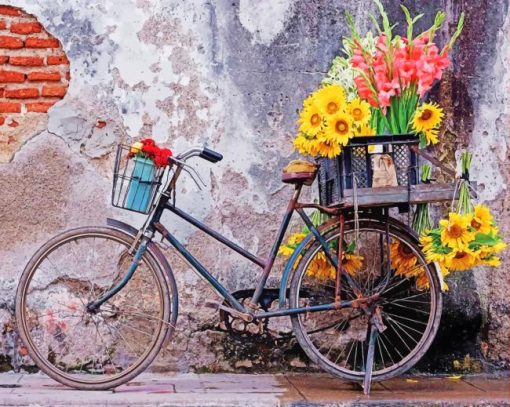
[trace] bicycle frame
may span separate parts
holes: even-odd
[[[327,257],[338,271],[339,275],[346,278],[347,282],[355,292],[359,292],[357,285],[347,273],[342,273],[341,262],[337,262],[341,255],[341,249],[338,256],[333,256],[324,238],[303,210],[307,208],[314,208],[331,215],[339,216],[339,222],[343,225],[344,217],[341,210],[323,207],[315,204],[303,204],[298,202],[301,191],[302,185],[296,185],[294,193],[288,205],[274,243],[267,260],[262,259],[251,253],[175,206],[175,202],[171,204],[169,191],[175,186],[172,179],[166,193],[162,194],[154,211],[150,214],[146,224],[146,229],[151,235],[157,230],[213,288],[222,297],[238,312],[250,314],[255,318],[266,318],[330,310],[335,310],[359,305],[357,303],[368,298],[342,301],[338,295],[333,303],[295,308],[289,308],[285,306],[285,296],[289,273],[297,257],[296,253],[303,248],[314,238],[319,242]],[[171,233],[159,222],[164,210],[168,210],[258,266],[263,270],[250,303],[246,306],[240,303]],[[298,213],[313,235],[304,240],[289,260],[280,284],[279,306],[277,310],[266,312],[259,312],[257,304],[265,287],[294,211]],[[121,281],[98,299],[90,303],[87,307],[91,311],[96,310],[105,302],[121,290],[131,278],[147,246],[148,238],[144,237],[136,250],[133,261],[128,271]]]

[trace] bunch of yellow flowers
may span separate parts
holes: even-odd
[[[315,278],[322,281],[329,280],[334,280],[336,277],[336,269],[326,257],[323,251],[321,249],[313,258],[310,263],[306,272],[306,276]],[[343,270],[353,276],[363,267],[363,257],[354,253],[354,246],[350,245],[349,247],[345,247],[343,252],[342,263]],[[293,234],[288,238],[287,242],[280,247],[279,254],[285,257],[289,257],[306,236],[306,233],[302,232],[298,232]],[[294,269],[297,265],[301,257],[299,256],[294,265]]]
[[[342,86],[333,84],[323,86],[308,97],[303,103],[303,107],[300,113],[298,134],[294,140],[294,146],[302,155],[319,156],[330,158],[338,156],[342,152],[342,147],[347,145],[350,139],[355,136],[365,136],[374,135],[375,131],[369,125],[371,117],[370,106],[367,102],[358,97],[348,102],[346,98],[345,90]]]
[[[423,233],[420,239],[427,261],[436,262],[443,268],[449,271],[464,271],[478,265],[486,265],[496,267],[500,266],[500,258],[496,255],[507,247],[501,236],[489,209],[483,205],[476,205],[472,212],[462,214],[453,212],[449,214],[448,219],[441,220],[438,227]]]
[[[416,109],[415,113],[412,119],[412,124],[413,130],[416,134],[420,134],[420,147],[422,148],[428,145],[438,143],[438,135],[443,116],[443,110],[437,104],[431,103],[424,103]]]

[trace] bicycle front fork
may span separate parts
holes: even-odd
[[[150,240],[150,238],[145,235],[141,237],[140,242],[132,260],[128,270],[119,283],[118,283],[113,287],[102,294],[99,298],[88,303],[86,306],[87,311],[91,313],[97,313],[102,304],[103,304],[123,289],[130,280],[134,274]]]

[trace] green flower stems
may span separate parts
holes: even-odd
[[[459,195],[457,209],[457,213],[472,213],[474,209],[471,199],[469,180],[469,171],[471,163],[472,158],[472,154],[468,152],[462,152],[461,157],[461,167],[462,177],[460,186],[459,191]]]
[[[432,223],[430,215],[428,203],[421,203],[417,204],[415,213],[413,217],[412,228],[420,235],[426,231],[432,229]],[[431,179],[432,167],[428,164],[423,164],[421,168],[421,183],[429,183]]]

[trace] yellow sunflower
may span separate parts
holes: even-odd
[[[319,141],[316,143],[317,155],[323,156],[321,157],[333,158],[337,156],[341,153],[341,148],[339,144],[333,142],[333,143],[326,141]]]
[[[376,134],[376,130],[371,127],[367,124],[364,125],[355,127],[355,136],[362,137],[366,137],[373,136]]]
[[[305,108],[300,114],[299,123],[300,124],[299,131],[309,136],[316,136],[322,129],[323,121],[323,117],[321,111],[319,107],[316,103],[312,103]]]
[[[470,225],[473,228],[478,232],[485,234],[491,233],[493,222],[493,217],[490,212],[489,208],[481,204],[479,204],[474,207],[474,210]]]
[[[499,257],[492,255],[490,255],[486,257],[480,259],[480,263],[481,265],[485,265],[493,267],[498,267],[501,265],[501,261]]]
[[[463,271],[471,269],[477,262],[477,258],[475,254],[467,248],[463,248],[455,251],[453,256],[451,256],[447,265],[448,269],[452,271]]]
[[[325,136],[330,142],[337,143],[343,146],[347,145],[350,138],[354,137],[352,118],[348,114],[342,113],[338,113],[338,114],[328,117],[326,123],[327,124],[324,130]]]
[[[298,232],[291,235],[288,240],[288,244],[291,245],[296,245],[302,242],[302,241],[306,236],[306,234],[304,233]]]
[[[283,245],[279,247],[278,254],[283,256],[286,257],[290,256],[294,251],[292,248],[285,245]]]
[[[443,115],[443,111],[437,104],[431,103],[425,103],[418,107],[413,117],[412,121],[413,127],[416,132],[421,132],[426,130],[430,130],[436,128],[440,125]]]
[[[450,212],[448,220],[444,219],[439,222],[441,230],[441,240],[444,245],[456,249],[461,249],[467,247],[470,242],[474,240],[476,234],[470,230],[470,225],[472,216],[468,214],[464,215]]]
[[[336,275],[335,269],[329,262],[326,258],[323,252],[319,252],[311,261],[306,272],[306,276],[317,278],[315,279],[321,280],[334,279]]]
[[[347,111],[351,116],[355,125],[362,126],[366,126],[369,121],[371,116],[369,103],[357,97],[348,104]]]
[[[338,85],[330,85],[322,88],[315,92],[314,96],[317,104],[325,115],[334,115],[340,112],[345,110],[346,104],[346,98],[344,88]]]
[[[416,275],[416,285],[418,289],[422,290],[429,289],[430,285],[429,280],[426,273],[424,268],[420,267]]]
[[[438,134],[439,130],[437,129],[427,129],[429,130],[424,130],[424,133],[427,145],[433,144],[431,145],[437,144],[439,140],[438,138]]]
[[[415,255],[409,246],[401,244],[397,240],[391,244],[390,249],[390,258],[391,266],[395,271],[395,275],[400,276],[410,277],[417,276],[420,268],[416,267],[417,259]]]
[[[342,261],[342,266],[345,271],[352,276],[353,276],[362,268],[363,264],[364,257],[359,255],[353,254],[344,254]]]

